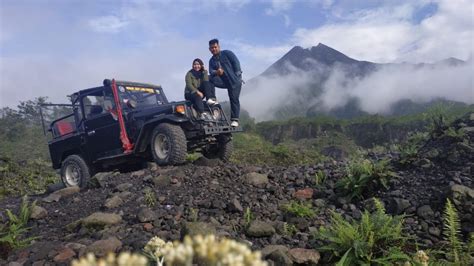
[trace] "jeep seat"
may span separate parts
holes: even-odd
[[[67,121],[58,121],[55,125],[57,129],[59,136],[62,136],[70,133],[73,132],[73,128],[71,123]]]

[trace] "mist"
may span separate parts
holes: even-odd
[[[303,115],[311,107],[324,112],[329,112],[334,109],[342,107],[347,104],[349,100],[356,99],[360,106],[361,110],[371,114],[390,114],[392,106],[399,101],[408,99],[418,103],[423,103],[440,98],[474,105],[474,85],[473,81],[474,67],[474,61],[470,60],[464,63],[455,65],[446,62],[442,63],[418,65],[406,64],[394,64],[378,65],[378,69],[362,77],[351,75],[348,71],[348,66],[336,65],[331,68],[315,63],[313,68],[309,71],[297,70],[294,66],[286,65],[289,74],[284,75],[260,76],[252,80],[245,89],[246,93],[242,95],[242,106],[258,121],[275,119],[274,111],[282,106],[294,106],[295,110]]]

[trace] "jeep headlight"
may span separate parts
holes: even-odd
[[[183,105],[177,105],[175,108],[175,110],[176,112],[181,114],[185,114],[185,106]]]
[[[221,120],[221,112],[219,108],[214,108],[213,107],[212,112],[211,114],[214,120]]]

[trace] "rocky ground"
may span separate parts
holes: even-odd
[[[191,164],[173,167],[161,167],[151,164],[145,169],[128,173],[101,173],[94,177],[89,188],[80,191],[76,188],[62,189],[49,194],[33,196],[29,199],[37,201],[27,235],[37,237],[31,246],[10,253],[0,260],[0,265],[38,265],[65,264],[89,252],[102,255],[110,251],[140,251],[149,239],[156,235],[166,240],[177,240],[188,234],[211,233],[235,239],[262,251],[264,258],[279,265],[289,265],[293,263],[324,264],[324,258],[320,258],[316,248],[322,244],[312,237],[319,227],[329,224],[330,210],[335,210],[347,218],[359,219],[363,211],[371,206],[371,200],[349,200],[338,193],[335,183],[345,175],[346,161],[332,161],[315,165],[285,167],[275,166],[247,166],[223,163],[218,161],[201,158]],[[391,158],[398,177],[390,180],[388,189],[380,189],[373,194],[384,202],[388,212],[392,214],[406,214],[405,232],[413,236],[422,248],[433,248],[443,241],[442,211],[447,197],[451,197],[460,213],[463,235],[474,231],[474,194],[473,185],[474,163],[474,114],[454,123],[454,127],[463,128],[464,135],[460,137],[433,137],[422,147],[416,161],[408,167],[397,164],[399,154],[393,153],[372,156]],[[284,206],[293,201],[304,201],[312,204],[316,216],[309,218],[299,217],[284,210]],[[22,199],[11,198],[0,201],[0,221],[6,221],[4,209],[17,210]],[[314,177],[318,171],[324,172],[326,177],[324,183]]]

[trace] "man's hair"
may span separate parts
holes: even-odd
[[[219,40],[217,39],[211,39],[209,42],[209,46],[213,45],[214,44],[219,44]]]

